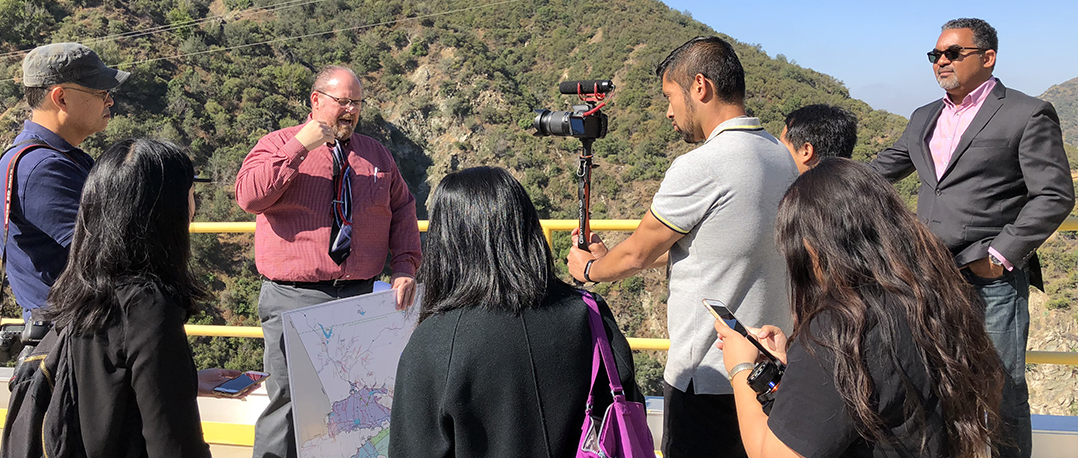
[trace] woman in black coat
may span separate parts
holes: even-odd
[[[503,169],[479,167],[448,175],[434,191],[430,222],[419,279],[424,286],[419,323],[401,357],[397,373],[391,421],[390,457],[573,457],[579,441],[587,396],[591,386],[592,347],[587,310],[579,291],[558,280],[537,213],[523,187]],[[607,334],[614,352],[620,378],[630,400],[643,400],[635,384],[631,352],[604,301],[597,299]],[[596,402],[598,415],[610,401],[607,379],[601,373],[597,393],[606,397]]]
[[[128,140],[112,145],[97,161],[85,183],[73,235],[67,265],[50,292],[48,313],[58,329],[69,330],[69,343],[82,448],[88,457],[210,457],[209,448],[203,438],[196,395],[212,395],[214,386],[241,373],[211,368],[197,373],[182,324],[195,309],[194,300],[204,294],[187,268],[190,255],[188,227],[194,213],[193,183],[194,171],[189,157],[174,144],[149,140]]]

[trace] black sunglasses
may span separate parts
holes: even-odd
[[[928,58],[931,63],[935,64],[941,56],[945,56],[948,60],[953,61],[958,59],[964,55],[960,51],[967,50],[974,50],[980,52],[988,50],[989,48],[968,47],[964,47],[956,45],[953,45],[942,51],[934,49],[927,53]]]

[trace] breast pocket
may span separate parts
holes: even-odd
[[[361,208],[365,210],[369,214],[381,216],[389,215],[391,206],[391,180],[392,176],[389,172],[379,171],[372,175],[358,176],[354,187],[363,190],[356,195],[362,199],[356,206],[357,210]]]
[[[1010,148],[1011,139],[1005,137],[987,136],[977,135],[979,136],[974,137],[970,143],[970,148],[998,148],[1005,149]]]

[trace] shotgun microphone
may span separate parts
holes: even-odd
[[[608,93],[614,90],[615,86],[611,80],[580,80],[578,81],[567,81],[559,83],[559,90],[561,94],[573,95],[578,94]]]

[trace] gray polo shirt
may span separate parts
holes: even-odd
[[[725,303],[745,325],[756,327],[766,324],[776,325],[788,333],[792,327],[792,313],[788,300],[785,264],[774,244],[774,224],[778,206],[785,191],[799,173],[788,150],[762,128],[758,118],[738,117],[719,124],[703,145],[676,159],[668,170],[650,209],[656,218],[671,229],[685,235],[669,251],[668,328],[671,344],[664,376],[666,382],[684,392],[692,380],[696,394],[730,394],[732,390],[727,378],[721,351],[715,348],[716,333],[713,327],[715,320],[702,304],[703,299],[718,299]]]

